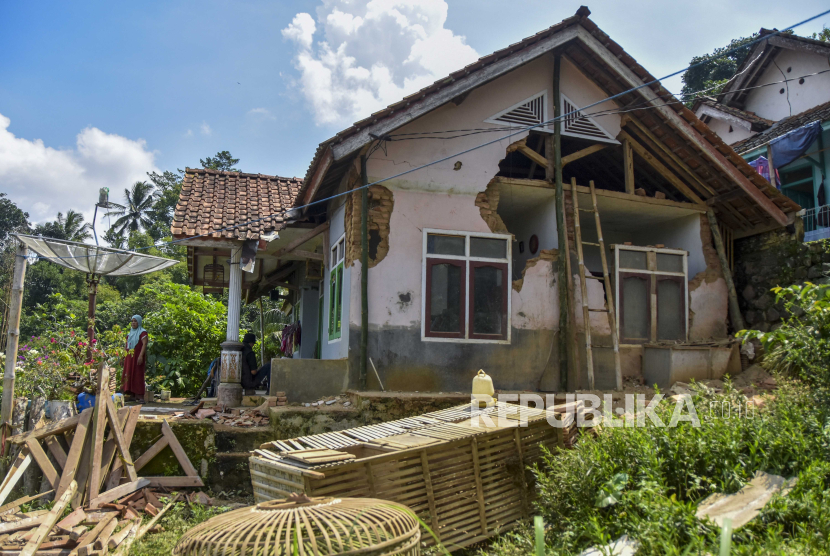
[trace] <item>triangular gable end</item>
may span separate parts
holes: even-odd
[[[562,104],[562,113],[565,114],[561,134],[580,138],[619,144],[619,142],[591,117],[584,115],[576,104],[563,94],[561,94]]]
[[[540,124],[547,120],[547,90],[544,90],[531,97],[524,100],[484,120],[485,122],[499,125],[518,126],[530,126]]]

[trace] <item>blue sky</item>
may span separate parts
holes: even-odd
[[[124,188],[148,171],[199,166],[199,159],[225,149],[234,153],[244,171],[302,177],[318,143],[354,121],[480,56],[517,41],[575,13],[580,2],[541,0],[488,1],[484,0],[404,0],[203,1],[167,0],[163,2],[17,2],[6,0],[0,4],[0,188],[39,221],[71,208],[90,214],[99,186],[109,185],[116,201]],[[782,28],[827,9],[826,2],[807,0],[792,4],[772,1],[730,2],[704,0],[692,3],[607,1],[590,3],[593,20],[653,74],[661,76],[685,66],[693,55],[704,53],[765,26]],[[796,30],[805,36],[830,24],[829,16]],[[678,78],[666,82],[673,92],[680,90]]]

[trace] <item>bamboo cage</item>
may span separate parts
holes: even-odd
[[[542,449],[569,448],[576,439],[575,411],[581,411],[581,402],[562,411],[531,408],[498,402],[494,407],[479,409],[469,404],[405,419],[328,433],[266,443],[249,458],[254,495],[257,502],[303,493],[309,496],[378,498],[397,502],[411,508],[449,550],[456,550],[513,528],[529,511],[528,467],[541,459]],[[422,538],[428,545],[433,543],[430,533],[423,533]]]

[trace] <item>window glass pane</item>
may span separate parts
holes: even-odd
[[[474,289],[472,297],[473,311],[472,334],[486,334],[501,335],[503,331],[503,322],[506,317],[503,312],[504,301],[506,293],[504,288],[505,282],[504,269],[491,267],[476,267],[471,269],[474,274]]]
[[[661,253],[657,253],[657,271],[674,272],[683,272],[683,255],[677,255],[667,254]]]
[[[337,270],[337,308],[336,306],[337,319],[335,324],[336,330],[338,333],[341,331],[342,309],[343,281],[343,267],[341,264]]]
[[[346,242],[342,241],[338,244],[338,262],[344,259],[345,251],[345,243]]]
[[[500,239],[484,238],[470,237],[470,256],[475,257],[497,258],[501,259],[506,258],[506,240]]]
[[[430,275],[430,284],[431,298],[429,299],[431,316],[430,327],[430,332],[458,333],[462,331],[460,319],[461,307],[461,268],[457,266],[448,264],[436,264],[431,266]]]
[[[682,300],[683,290],[682,284],[676,280],[662,279],[657,282],[657,340],[685,340],[685,317]]]
[[[620,249],[619,256],[619,264],[620,268],[647,270],[647,256],[646,252]]]
[[[462,236],[452,236],[432,234],[428,234],[427,241],[427,254],[434,254],[465,256],[465,238]]]
[[[329,300],[330,305],[329,310],[329,332],[330,336],[334,334],[335,330],[337,297],[337,274],[336,270],[333,270],[330,275]]]
[[[648,279],[640,276],[629,276],[622,279],[621,288],[622,338],[627,339],[647,340],[649,336],[648,317],[649,308],[648,303]]]

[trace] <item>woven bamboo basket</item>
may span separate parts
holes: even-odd
[[[470,404],[396,421],[264,444],[249,459],[254,494],[257,501],[282,498],[298,492],[313,496],[339,496],[380,498],[404,504],[415,512],[432,530],[448,550],[456,550],[510,529],[528,514],[530,498],[528,467],[540,460],[544,448],[550,450],[569,448],[577,437],[573,414],[500,404],[490,408],[475,408]],[[490,416],[490,421],[481,420],[476,427],[473,420],[481,415]],[[432,535],[423,533],[425,545],[433,544]],[[552,427],[548,419],[561,421],[564,426]],[[500,411],[512,419],[496,419]]]
[[[217,516],[195,527],[184,534],[173,551],[173,556],[205,556],[217,554],[228,556],[334,556],[345,555],[376,556],[387,555],[420,556],[420,528],[414,513],[403,505],[383,500],[347,498],[310,498],[300,495],[288,499],[265,502]]]

